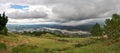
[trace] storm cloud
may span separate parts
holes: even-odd
[[[16,11],[14,12],[13,12],[9,14],[8,14],[10,18],[17,19],[32,19],[43,18],[47,17],[47,13],[43,12],[35,11],[29,11],[31,12],[27,11],[19,12],[20,11]]]
[[[1,7],[0,8],[1,12],[4,11],[6,11],[7,15],[11,18],[9,19],[24,19],[22,20],[26,19],[30,20],[31,19],[36,19],[36,20],[40,19],[44,20],[44,22],[50,22],[54,23],[53,22],[64,25],[76,25],[85,24],[93,21],[104,20],[107,18],[108,18],[114,13],[120,13],[120,1],[118,0],[19,0],[21,1],[17,0],[1,0],[0,6],[3,6]],[[22,9],[17,9],[11,8],[9,7],[13,4],[15,4],[27,6],[29,7]],[[33,21],[37,23],[39,23],[43,21]],[[13,21],[8,21],[11,22]],[[28,22],[30,22],[29,20]],[[74,24],[75,23],[77,24]]]

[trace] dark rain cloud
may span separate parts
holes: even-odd
[[[24,12],[14,11],[16,12],[11,12],[13,13],[8,14],[10,18],[15,19],[32,19],[45,18],[49,15],[48,14],[44,12],[34,11],[28,12],[30,11],[22,11]]]

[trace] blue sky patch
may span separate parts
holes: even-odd
[[[16,4],[12,4],[11,3],[10,8],[16,9],[20,9],[23,10],[24,8],[28,8],[29,6],[20,5]]]

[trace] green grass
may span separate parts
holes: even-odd
[[[6,50],[7,47],[6,44],[2,43],[0,43],[0,52],[2,50]]]
[[[14,34],[10,33],[8,36],[0,35],[0,42],[3,44],[0,44],[0,47],[4,49],[6,48],[8,51],[8,53],[119,53],[120,51],[120,41],[110,45],[109,44],[110,41],[108,40],[107,42],[106,40],[104,41],[92,39],[90,37],[86,38],[65,38],[55,37],[51,34],[44,34],[40,37],[28,36],[24,35]]]

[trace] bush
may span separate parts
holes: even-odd
[[[46,34],[42,34],[41,37],[46,38],[53,38],[54,36],[54,35],[47,33]]]
[[[0,52],[2,50],[6,50],[7,48],[6,44],[2,43],[0,43]]]
[[[75,46],[75,48],[83,46],[83,45],[78,43],[78,44],[73,45]]]
[[[40,47],[31,45],[27,45],[24,44],[20,45],[19,45],[11,49],[10,53],[55,53],[59,51],[47,48]]]
[[[38,53],[38,52],[34,50],[39,47],[35,46],[33,46],[22,44],[23,45],[19,45],[11,49],[10,53]]]

